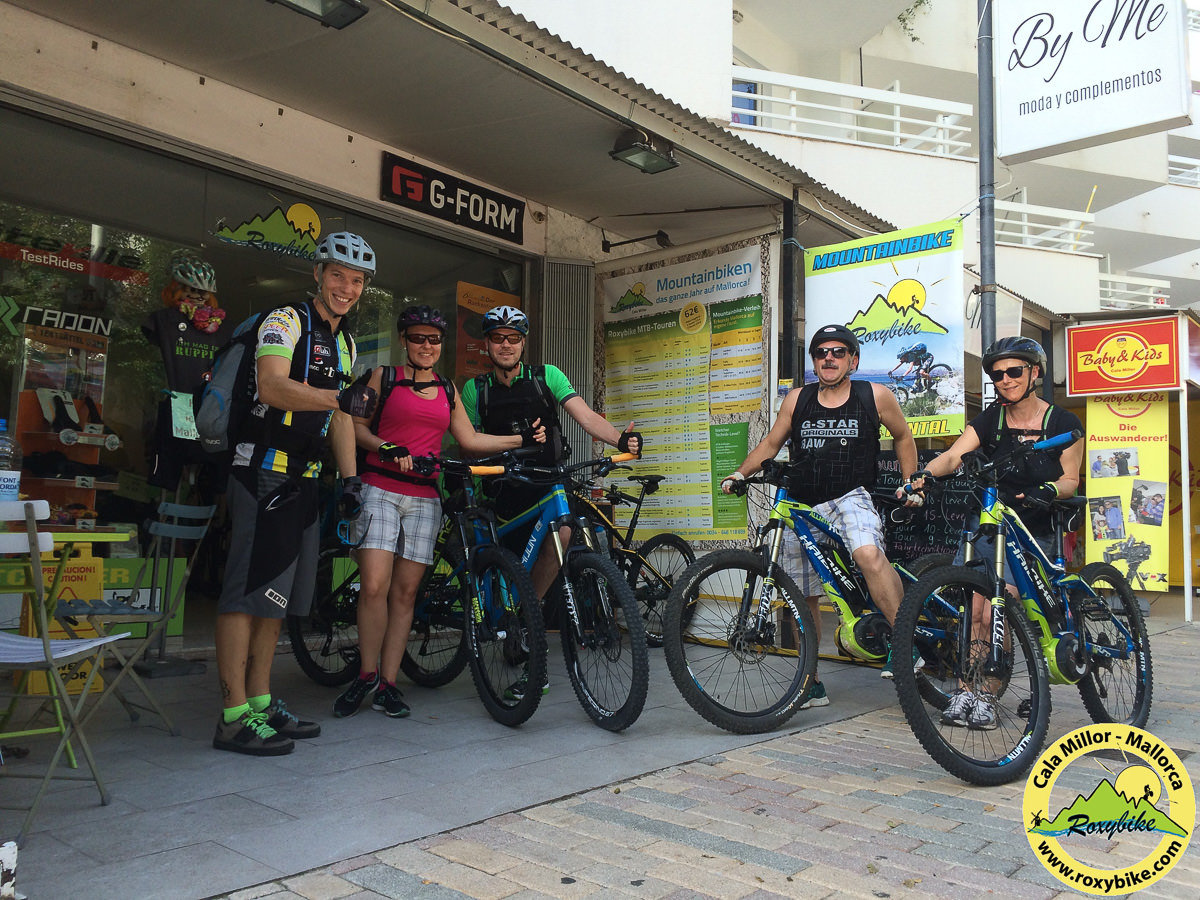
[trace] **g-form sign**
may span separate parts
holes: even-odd
[[[995,4],[995,31],[994,38],[998,156],[1006,162],[1020,162],[1189,124],[1190,82],[1187,69],[1186,18],[1183,4],[1177,0],[1076,0],[1067,4],[1050,0],[1007,0]]]
[[[523,243],[523,226],[525,202],[472,183],[460,178],[385,152],[382,160],[381,198],[413,210],[486,234],[519,244]]]

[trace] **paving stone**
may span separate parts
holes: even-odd
[[[444,859],[493,875],[510,868],[519,863],[518,859],[472,840],[456,840],[439,845],[433,852]]]
[[[283,880],[283,884],[294,893],[309,900],[339,900],[357,891],[357,886],[331,873],[314,872]]]
[[[1021,868],[1021,863],[986,854],[979,851],[973,852],[930,842],[911,851],[916,854],[929,856],[952,864],[981,870],[985,873],[994,873],[1007,876]]]
[[[428,872],[424,881],[449,889],[476,900],[500,900],[519,891],[521,886],[510,880],[468,866],[455,863],[447,863]]]
[[[461,900],[466,895],[451,887],[435,883],[384,864],[360,868],[346,875],[346,879],[386,898],[401,898],[418,897],[422,900]]]

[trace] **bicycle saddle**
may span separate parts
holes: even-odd
[[[653,494],[658,488],[659,483],[664,480],[665,476],[661,475],[649,475],[645,476],[630,476],[631,480],[645,486],[646,494]]]

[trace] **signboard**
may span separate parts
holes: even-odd
[[[456,302],[457,310],[455,379],[461,383],[468,378],[493,371],[487,348],[487,342],[482,329],[484,313],[495,307],[505,305],[520,309],[522,300],[519,296],[466,282],[460,281],[456,283]]]
[[[853,378],[881,383],[894,393],[915,437],[946,437],[962,433],[965,417],[963,378],[964,354],[964,307],[962,297],[963,232],[961,222],[955,219],[805,251],[806,350],[815,330],[830,323],[845,324],[860,340],[860,360]]]
[[[526,203],[520,200],[472,183],[458,177],[385,152],[382,156],[381,199],[472,230],[519,244],[523,243],[523,225]]]
[[[1074,396],[1171,389],[1177,389],[1181,386],[1177,319],[1174,317],[1067,327],[1068,395]]]
[[[1191,86],[1187,66],[1186,10],[1180,0],[1097,0],[1093,2],[1052,3],[1047,0],[1007,0],[994,4],[995,89],[998,157],[1010,164],[1188,125]]]

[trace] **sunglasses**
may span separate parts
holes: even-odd
[[[443,340],[443,336],[439,334],[406,334],[406,340],[418,344],[430,344],[436,346],[442,344]]]
[[[1006,376],[1010,379],[1015,380],[1020,377],[1021,373],[1026,369],[1031,369],[1032,365],[1020,365],[989,371],[989,376],[994,383],[998,383]]]
[[[488,338],[490,343],[499,345],[506,341],[510,344],[515,345],[519,344],[524,340],[524,336],[520,334],[507,334],[489,333]]]
[[[848,348],[841,346],[829,348],[818,347],[811,352],[811,356],[814,360],[823,359],[831,356],[836,359],[841,359],[847,356]]]

